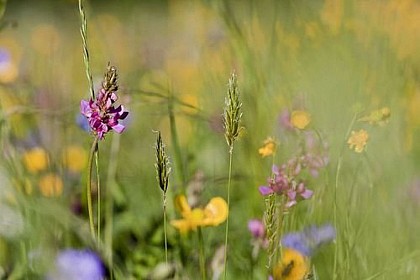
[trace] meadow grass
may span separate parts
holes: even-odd
[[[418,279],[420,275],[420,224],[417,220],[420,207],[419,140],[420,133],[419,24],[417,18],[420,6],[416,1],[268,1],[230,1],[110,2],[84,1],[83,9],[74,1],[42,1],[36,6],[27,7],[28,1],[8,2],[0,24],[0,120],[2,155],[0,166],[0,279],[44,279],[47,274],[53,279],[65,270],[54,263],[68,249],[87,250],[99,257],[107,268],[106,279],[221,279],[267,279],[276,267],[284,272],[287,268],[279,264],[291,255],[281,238],[313,225],[332,224],[335,229],[335,239],[314,251],[294,272],[310,272],[312,279]],[[119,101],[130,113],[123,123],[127,128],[121,135],[111,132],[99,143],[99,159],[88,160],[93,138],[91,132],[81,129],[78,123],[80,101],[97,95],[109,62],[118,69]],[[226,126],[225,97],[231,72],[237,73],[243,128],[234,133],[234,152],[227,159]],[[156,186],[156,135],[153,131],[161,131],[171,163],[170,188],[164,190],[164,210],[161,191]],[[298,197],[296,205],[288,207],[291,197],[283,191],[264,198],[259,191],[260,186],[271,186],[267,178],[277,179],[284,175],[296,191],[299,182],[314,193],[309,199]],[[295,157],[303,161],[309,151],[325,160],[313,177],[310,158],[296,172]],[[349,147],[349,137],[363,129],[368,135],[366,147],[360,144],[360,153]],[[257,236],[246,228],[250,219],[266,220],[264,236]],[[276,151],[264,158],[258,151],[270,135],[276,140]],[[275,175],[272,165],[286,165],[285,174]],[[296,111],[308,113],[308,124],[302,125],[303,113],[292,115]],[[96,164],[96,172],[89,172],[88,161]],[[297,276],[281,277],[277,274],[274,279],[302,279]],[[267,234],[271,235],[272,249],[267,249]],[[213,198],[227,200],[228,213],[222,201]],[[186,196],[186,204],[181,203],[182,194]]]

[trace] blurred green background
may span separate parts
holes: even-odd
[[[242,103],[244,132],[235,146],[231,212],[230,279],[264,279],[264,260],[259,261],[252,275],[246,267],[250,264],[250,237],[246,225],[249,218],[262,218],[265,201],[257,191],[270,174],[271,160],[261,158],[257,150],[269,135],[281,140],[275,162],[280,165],[294,154],[299,135],[287,138],[279,123],[281,111],[303,108],[312,115],[311,129],[321,134],[329,149],[329,164],[319,177],[308,182],[315,195],[311,200],[300,203],[291,215],[287,230],[298,230],[307,225],[333,221],[334,186],[338,186],[338,235],[336,244],[328,246],[312,260],[320,279],[330,279],[335,246],[339,246],[339,279],[419,279],[420,224],[418,219],[420,207],[420,2],[415,0],[354,1],[349,0],[279,1],[204,1],[86,1],[89,52],[95,89],[99,86],[108,61],[119,70],[120,100],[131,112],[124,135],[109,135],[100,146],[100,167],[103,186],[111,188],[115,200],[112,232],[115,266],[124,279],[143,279],[163,259],[161,194],[155,179],[154,130],[161,130],[173,167],[169,193],[170,198],[184,190],[198,172],[204,173],[201,205],[217,194],[225,198],[228,169],[228,155],[221,122],[228,79],[232,70],[237,72]],[[5,271],[28,270],[35,279],[47,269],[47,260],[60,248],[90,246],[83,236],[87,231],[87,215],[73,215],[72,207],[83,199],[86,174],[83,163],[69,174],[70,164],[64,160],[63,151],[76,147],[69,158],[77,162],[85,162],[92,138],[77,125],[80,100],[90,97],[84,68],[78,1],[8,1],[1,23],[0,40],[0,84],[2,160],[0,198],[21,212],[24,225],[17,234],[0,234],[0,267]],[[357,154],[346,147],[346,134],[354,114],[361,116],[383,107],[391,108],[391,119],[384,127],[356,122],[352,129],[365,128],[369,133],[369,142],[364,154]],[[33,147],[41,147],[49,154],[46,171],[31,173],[24,161],[25,154]],[[58,197],[44,198],[39,182],[44,173],[55,173],[63,182],[63,192]],[[175,260],[187,252],[194,252],[195,238],[178,239],[175,229],[170,228],[170,257]],[[208,259],[223,242],[224,226],[205,230]],[[19,261],[22,241],[28,250],[45,256],[27,267]],[[185,265],[181,279],[197,279],[199,266]],[[337,163],[340,156],[343,160],[340,176],[336,182]],[[168,207],[171,220],[177,215],[171,202]]]

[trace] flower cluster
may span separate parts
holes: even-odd
[[[176,197],[176,205],[178,209],[181,213],[182,219],[178,220],[171,221],[172,226],[180,230],[181,233],[187,233],[192,230],[196,230],[198,227],[213,226],[217,226],[225,221],[227,217],[228,213],[228,207],[226,202],[223,198],[219,197],[212,198],[209,202],[204,209],[198,208],[191,209],[190,205],[188,204],[187,199],[184,195],[180,195]]]
[[[268,186],[260,186],[259,190],[262,195],[265,196],[275,193],[281,195],[285,195],[287,198],[286,207],[290,207],[296,204],[298,199],[308,199],[312,197],[313,191],[306,189],[305,185],[303,181],[298,181],[292,176],[288,176],[286,173],[287,166],[285,164],[280,168],[274,164],[272,168],[273,177],[268,179]]]
[[[80,105],[81,109],[81,114],[87,118],[90,128],[99,139],[103,139],[106,133],[110,131],[111,129],[118,133],[122,133],[126,127],[118,122],[125,119],[129,113],[123,109],[122,104],[115,108],[115,103],[118,99],[116,92],[118,89],[116,68],[112,66],[109,66],[107,71],[101,88],[95,98],[92,98],[88,101],[82,100]]]

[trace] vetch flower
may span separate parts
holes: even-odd
[[[354,149],[355,152],[360,153],[363,151],[367,143],[369,136],[367,132],[363,129],[362,129],[358,131],[352,131],[350,136],[347,142],[349,144],[349,148],[352,149]]]
[[[59,253],[55,260],[55,264],[53,268],[46,278],[49,280],[100,280],[105,279],[105,269],[102,260],[93,252],[89,250],[80,250],[68,249]]]
[[[280,243],[286,248],[292,249],[307,257],[312,256],[317,249],[323,244],[327,243],[333,240],[336,236],[336,232],[333,226],[329,224],[318,227],[313,226],[305,228],[302,232],[294,232],[284,235]]]
[[[82,99],[80,106],[81,110],[81,114],[85,116],[88,120],[90,128],[99,139],[103,139],[106,133],[112,130],[118,133],[122,133],[126,127],[118,122],[125,119],[128,115],[128,111],[125,111],[122,105],[115,107],[115,103],[118,98],[116,92],[118,90],[117,79],[117,72],[116,68],[112,66],[108,66],[107,72],[106,72],[102,86],[95,98],[88,101]]]
[[[292,111],[290,118],[290,121],[293,127],[300,129],[304,129],[308,126],[311,121],[311,117],[309,113],[305,111],[299,110],[295,110],[297,111]]]
[[[181,233],[186,233],[192,230],[196,230],[198,226],[199,227],[212,226],[216,226],[222,223],[226,220],[228,213],[228,207],[226,202],[223,198],[219,197],[212,198],[209,202],[204,209],[200,208],[196,208],[192,209],[188,204],[186,197],[183,195],[178,195],[175,202],[178,209],[181,213],[182,219],[176,220],[171,221],[172,226],[180,230]]]
[[[310,272],[309,259],[300,253],[299,251],[287,248],[283,251],[282,258],[273,268],[273,280],[304,280],[309,273]]]
[[[48,165],[48,161],[49,161],[47,152],[42,148],[40,147],[35,147],[25,152],[23,156],[23,162],[27,170],[31,173],[37,173],[46,169]]]
[[[275,153],[277,144],[274,138],[270,137],[268,137],[264,142],[263,146],[258,150],[259,154],[263,157],[271,156],[272,155]]]

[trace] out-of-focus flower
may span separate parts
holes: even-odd
[[[308,257],[312,256],[315,251],[323,244],[327,243],[333,240],[336,236],[336,232],[333,226],[329,224],[318,227],[313,226],[306,228],[300,232],[294,232],[286,234],[282,239],[281,243],[285,248],[289,248],[295,250],[299,252],[303,255]]]
[[[271,156],[272,155],[275,153],[277,144],[274,138],[270,137],[268,137],[264,142],[263,146],[258,150],[259,154],[263,157]]]
[[[54,25],[46,24],[42,24],[35,27],[31,36],[31,45],[33,49],[44,55],[51,55],[51,53],[59,49],[61,42],[61,38],[59,32]]]
[[[280,168],[273,164],[272,171],[274,177],[268,179],[268,186],[260,186],[259,189],[260,193],[264,196],[266,196],[274,193],[287,196],[286,207],[290,207],[296,204],[298,200],[303,199],[305,200],[311,198],[314,192],[306,188],[303,182],[297,182],[294,178],[286,176],[285,170],[286,166],[285,165]]]
[[[384,125],[388,123],[391,115],[391,110],[387,107],[383,107],[383,108],[373,111],[368,115],[360,118],[358,121],[367,122],[370,124],[383,126]]]
[[[99,139],[103,139],[106,133],[110,131],[111,129],[118,133],[122,133],[126,127],[118,122],[125,119],[128,115],[128,111],[125,111],[122,105],[115,107],[115,103],[118,99],[116,92],[118,89],[116,68],[112,66],[109,66],[106,73],[102,87],[99,91],[94,100],[91,97],[89,101],[82,100],[80,106],[81,110],[81,114],[85,116],[88,120],[90,127],[94,133]]]
[[[30,173],[37,173],[44,170],[48,167],[49,158],[47,153],[43,148],[39,147],[35,147],[25,152],[23,156],[23,162],[25,166]]]
[[[76,124],[83,130],[87,132],[90,132],[91,130],[89,123],[87,119],[84,115],[81,115],[80,112],[77,116],[76,120]]]
[[[300,129],[304,129],[308,126],[311,121],[311,117],[309,113],[305,111],[297,110],[296,111],[292,111],[290,119],[290,121],[293,127]]]
[[[264,238],[265,236],[265,229],[264,225],[261,220],[257,219],[250,219],[248,223],[248,229],[253,237],[254,238],[258,239],[260,238]]]
[[[309,259],[300,253],[299,251],[288,248],[283,251],[282,258],[273,268],[273,280],[304,280],[310,271]]]
[[[204,209],[198,208],[191,209],[191,208],[188,204],[186,197],[184,195],[180,195],[176,197],[176,205],[178,209],[181,213],[183,219],[179,220],[174,220],[170,222],[175,228],[179,229],[181,233],[186,233],[192,230],[196,230],[198,226],[199,227],[212,226],[216,226],[222,223],[226,220],[228,213],[228,207],[226,202],[223,198],[219,197],[212,198],[209,202]]]
[[[347,142],[349,146],[350,149],[354,149],[355,152],[360,153],[363,151],[367,143],[369,137],[367,131],[366,131],[363,129],[362,129],[358,131],[352,131],[350,136]]]
[[[63,182],[60,176],[57,175],[52,173],[49,173],[40,178],[38,186],[40,191],[43,196],[50,197],[60,196],[62,194],[63,190]]]
[[[0,83],[11,83],[16,80],[16,79],[18,75],[18,68],[14,61],[13,61],[11,56],[7,49],[3,48],[0,47]]]
[[[280,113],[279,120],[280,127],[286,130],[293,130],[293,126],[291,123],[290,117],[290,113],[288,109],[285,109]]]
[[[105,269],[102,260],[93,252],[89,250],[80,250],[68,249],[59,253],[55,260],[55,264],[51,271],[47,276],[47,280],[100,280],[105,279]]]
[[[74,173],[78,173],[82,171],[85,167],[88,159],[87,153],[82,147],[74,145],[73,145],[66,147],[63,153],[62,160],[64,165],[70,172]]]

